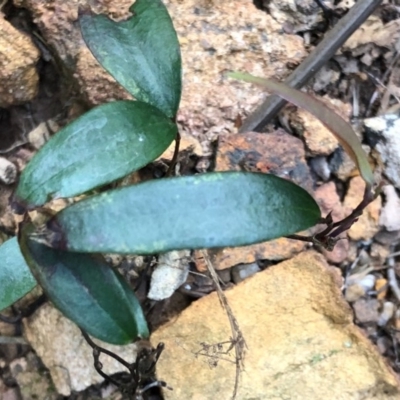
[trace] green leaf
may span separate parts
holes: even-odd
[[[157,107],[170,117],[174,117],[178,111],[181,93],[181,57],[178,39],[171,20],[166,8],[161,0],[137,0],[130,10],[134,16],[123,22],[115,22],[103,15],[93,15],[83,12],[79,19],[83,37],[90,50],[103,67],[107,71],[130,93],[137,99],[151,104]]]
[[[273,79],[266,79],[257,77],[245,73],[235,72],[227,74],[229,77],[247,82],[256,84],[281,97],[293,104],[304,109],[313,115],[331,131],[358,167],[361,175],[365,181],[369,186],[373,186],[374,182],[374,176],[366,154],[361,145],[360,141],[350,125],[344,119],[322,102],[312,96]]]
[[[101,340],[115,344],[126,344],[138,338],[148,337],[149,331],[140,304],[131,289],[122,277],[112,269],[101,259],[86,254],[72,253],[55,250],[29,239],[29,235],[33,229],[32,225],[27,225],[23,228],[20,240],[21,250],[32,272],[48,297],[66,316],[91,335]]]
[[[0,311],[10,306],[29,292],[37,285],[36,281],[30,271],[20,250],[16,236],[13,238],[8,240],[0,246],[0,258],[1,262],[0,269]]]
[[[141,168],[159,156],[169,145],[174,139],[177,133],[177,127],[167,117],[154,107],[145,103],[129,101],[119,101],[106,104],[93,109],[64,128],[51,138],[46,144],[34,157],[22,173],[15,197],[15,203],[30,208],[46,203],[50,198],[69,197],[77,195],[97,187],[111,182]]]
[[[221,172],[188,177],[182,177],[157,180],[115,190],[89,198],[65,209],[55,216],[47,225],[47,230],[37,236],[50,245],[73,251],[92,252],[107,252],[149,254],[177,249],[207,248],[245,245],[268,240],[309,228],[318,222],[321,214],[316,203],[306,191],[291,182],[272,175],[240,172]]]

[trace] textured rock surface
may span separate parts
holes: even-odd
[[[364,120],[364,124],[368,141],[378,154],[379,158],[378,162],[383,162],[385,166],[384,173],[391,181],[396,188],[400,189],[400,137],[398,133],[400,128],[400,118],[394,114],[389,114]]]
[[[249,132],[244,134],[230,135],[228,134],[219,136],[218,148],[215,168],[217,171],[240,170],[269,173],[276,175],[282,178],[288,179],[308,190],[312,192],[312,181],[309,169],[306,162],[304,146],[301,140],[287,133],[284,130],[280,129],[268,134]]]
[[[304,137],[305,142],[308,149],[312,155],[330,155],[338,146],[338,141],[331,131],[324,126],[319,120],[303,109],[299,109],[290,114],[290,125],[298,135]],[[336,99],[332,99],[325,97],[320,99],[327,104],[327,105],[346,120],[349,118],[351,111],[351,106]]]
[[[334,182],[329,182],[318,187],[315,191],[314,197],[319,204],[323,217],[326,217],[330,211],[334,221],[339,221],[345,217],[345,211],[340,201],[339,194],[338,196]],[[332,251],[323,251],[328,261],[336,264],[345,261],[348,255],[349,243],[347,239],[345,239],[337,242],[337,243]]]
[[[43,370],[40,366],[36,355],[31,351],[26,357],[13,360],[10,366],[11,374],[18,384],[23,400],[34,399],[57,400],[58,395],[53,386],[50,378],[48,372]]]
[[[57,310],[48,303],[39,309],[33,316],[24,321],[24,335],[44,364],[49,369],[52,380],[59,394],[69,396],[72,391],[81,391],[93,384],[102,382],[103,378],[95,371],[93,364],[92,348],[85,341],[78,327],[65,317]],[[116,353],[130,363],[136,359],[137,345],[117,346],[106,344],[96,340],[98,344],[107,349]],[[103,355],[101,359],[105,373],[110,374],[125,371],[124,367],[115,360]]]
[[[301,62],[307,54],[301,36],[283,33],[282,25],[264,12],[256,9],[251,0],[214,1],[198,0],[165,0],[180,40],[183,62],[184,86],[178,119],[183,130],[194,135],[204,135],[209,139],[214,139],[217,133],[237,131],[234,125],[237,115],[248,113],[265,96],[259,88],[226,79],[223,75],[229,70],[239,70],[265,76],[273,76],[279,79],[285,77],[290,73],[287,65],[295,65]],[[131,0],[110,1],[106,0],[95,2],[72,0],[52,0],[44,2],[40,0],[15,0],[16,6],[22,6],[30,10],[46,42],[58,55],[79,85],[89,102],[95,104],[118,98],[126,98],[127,94],[103,71],[84,45],[78,30],[77,17],[78,4],[90,4],[95,13],[106,12],[116,17],[126,17]]]
[[[159,255],[158,263],[152,274],[150,288],[147,298],[158,301],[171,297],[175,290],[186,281],[189,271],[190,250],[182,250],[178,251],[173,251]]]
[[[318,23],[322,21],[321,14],[321,10],[316,5],[315,1],[311,0],[276,0],[272,1],[268,0],[264,0],[263,3],[273,17],[277,21],[283,25],[287,31],[291,31],[295,32],[302,31],[307,31],[315,27]]]
[[[0,12],[0,107],[6,107],[23,103],[31,100],[37,95],[39,78],[36,70],[35,65],[39,58],[39,51],[28,36],[14,28],[9,22],[4,19]]]
[[[213,265],[216,270],[222,270],[240,264],[245,264],[252,263],[259,260],[264,260],[279,261],[290,258],[305,249],[306,243],[300,241],[282,238],[271,241],[248,246],[233,248],[226,248],[219,250],[208,250],[208,254]],[[202,259],[202,257],[196,250],[195,254],[196,266],[198,270],[203,272],[207,270],[207,268]]]
[[[399,383],[393,372],[384,362],[377,350],[352,322],[353,317],[349,306],[343,299],[339,288],[338,275],[335,269],[327,267],[322,257],[314,252],[306,252],[290,260],[269,268],[243,282],[225,294],[247,342],[244,364],[245,369],[241,374],[237,398],[242,400],[259,399],[316,399],[344,399],[348,400],[371,399],[397,399],[400,395]],[[153,343],[165,342],[166,348],[157,366],[158,376],[175,389],[164,393],[166,399],[182,400],[197,399],[231,399],[235,378],[234,351],[220,356],[212,351],[217,346],[206,346],[228,341],[231,336],[228,320],[220,305],[217,295],[214,293],[194,303],[173,321],[157,330],[152,337]],[[221,351],[227,349],[222,345]]]
[[[372,238],[379,230],[379,218],[381,207],[381,197],[377,197],[373,202],[368,205],[361,216],[356,223],[355,222],[348,231],[348,236],[353,240],[367,240]],[[359,204],[362,199],[365,188],[365,182],[358,176],[351,179],[344,201],[344,206],[348,214]]]

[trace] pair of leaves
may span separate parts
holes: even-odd
[[[23,172],[13,202],[16,209],[22,212],[42,205],[52,198],[75,196],[109,183],[143,167],[158,157],[170,144],[177,135],[177,127],[172,121],[178,108],[181,94],[181,63],[179,46],[172,22],[161,0],[138,0],[131,9],[133,17],[122,23],[116,23],[103,16],[82,14],[80,20],[83,36],[100,63],[139,101],[122,101],[109,103],[95,108],[57,133],[35,156]],[[66,253],[52,250],[29,239],[25,230],[20,239],[25,261],[14,239],[0,247],[0,257],[7,256],[11,250],[15,257],[14,261],[9,263],[10,257],[5,260],[14,273],[8,280],[3,280],[8,271],[4,266],[0,270],[1,293],[5,293],[1,300],[1,307],[5,308],[22,296],[36,284],[30,269],[48,296],[64,313],[92,335],[109,342],[123,344],[139,336],[148,336],[147,327],[139,304],[126,284],[103,262],[86,255]]]

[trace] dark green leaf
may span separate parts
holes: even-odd
[[[83,37],[89,48],[99,62],[123,87],[137,99],[151,104],[157,107],[170,117],[174,117],[178,111],[181,93],[181,59],[178,39],[171,20],[166,9],[161,0],[137,0],[130,10],[134,16],[124,22],[115,22],[103,15],[95,15],[85,14],[80,16],[80,24]]]
[[[122,177],[133,171],[137,170],[157,158],[170,145],[177,133],[177,128],[167,117],[154,107],[145,103],[129,101],[120,101],[106,104],[93,109],[54,135],[35,156],[22,173],[16,193],[16,202],[31,208],[46,203],[50,198],[69,197],[77,195]]]
[[[66,316],[91,335],[101,340],[115,344],[126,344],[139,337],[143,338],[149,335],[148,328],[139,303],[131,289],[119,274],[112,269],[101,259],[86,254],[72,253],[55,250],[29,239],[29,235],[32,230],[32,226],[28,225],[23,229],[20,241],[21,249],[32,272],[48,297]]]
[[[233,78],[260,85],[267,90],[304,109],[313,115],[331,131],[358,167],[361,175],[365,181],[369,186],[373,186],[374,182],[374,176],[366,154],[362,147],[359,139],[350,125],[344,119],[322,102],[312,96],[273,79],[266,79],[253,76],[245,73],[235,72],[227,75]]]
[[[268,240],[303,230],[317,223],[321,215],[316,203],[306,191],[291,182],[272,175],[238,172],[220,172],[188,177],[183,177],[157,180],[115,190],[84,200],[63,210],[49,222],[41,238],[51,245],[73,251],[148,254],[176,249],[205,248],[245,245]]]
[[[16,237],[15,237],[3,243],[0,247],[0,311],[14,303],[30,291],[36,286],[36,281],[30,271],[20,250]]]

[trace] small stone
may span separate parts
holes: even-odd
[[[231,282],[231,269],[221,269],[216,271],[217,273],[217,274],[222,281],[222,282],[227,283]]]
[[[329,164],[331,170],[334,175],[339,179],[346,182],[348,178],[357,174],[357,168],[354,162],[348,154],[344,151],[342,147],[339,147],[333,154]]]
[[[325,181],[329,180],[331,173],[330,167],[326,157],[322,156],[318,156],[320,157],[315,157],[311,159],[310,163],[311,167],[318,176],[324,181]]]
[[[381,244],[375,242],[371,244],[370,251],[370,255],[374,262],[383,265],[390,253],[389,248],[389,247],[381,245]]]
[[[17,174],[17,170],[16,166],[5,158],[4,157],[0,157],[0,181],[7,185],[13,184],[16,180]]]
[[[189,270],[189,263],[190,251],[186,250],[179,251],[173,251],[159,255],[158,263],[152,274],[150,288],[148,295],[149,299],[160,301],[171,297],[175,290],[185,282],[188,276]]]
[[[48,370],[58,393],[64,396],[69,396],[72,391],[81,391],[94,384],[101,383],[105,379],[98,374],[93,365],[93,356],[91,347],[84,340],[78,327],[47,302],[30,317],[23,320],[25,337]],[[110,345],[94,339],[97,344],[117,354],[128,362],[135,361],[138,343],[121,346]],[[102,356],[103,371],[109,375],[125,371],[125,367],[112,358],[106,356]]]
[[[377,293],[377,299],[380,300],[384,300],[386,297],[388,289],[388,281],[384,278],[380,278],[376,280],[375,285],[375,289]]]
[[[257,263],[253,263],[249,264],[243,264],[237,265],[232,268],[232,276],[233,282],[237,284],[260,271],[261,271]]]
[[[376,279],[376,278],[374,275],[368,274],[357,282],[364,288],[365,292],[367,292],[373,289],[375,285]]]
[[[377,197],[374,201],[367,206],[363,213],[348,231],[349,237],[353,240],[368,240],[374,237],[374,236],[379,230],[379,216],[381,208],[381,198]],[[365,188],[365,183],[361,177],[358,176],[351,179],[344,201],[344,205],[347,210],[347,214],[350,214],[357,206],[361,202]]]
[[[39,50],[35,46],[31,38],[13,26],[2,16],[0,19],[0,107],[6,108],[12,105],[17,105],[22,104],[31,100],[37,95],[38,91],[39,76],[36,69],[36,64],[40,56]]]
[[[379,301],[375,299],[364,299],[362,298],[353,303],[353,307],[357,321],[360,323],[376,323],[379,317]]]
[[[384,246],[394,246],[400,243],[400,230],[398,231],[389,232],[384,230],[383,230],[379,232],[378,232],[374,238],[378,243]]]
[[[365,288],[359,284],[353,284],[346,288],[345,293],[345,298],[348,302],[352,303],[358,300],[365,295]]]
[[[288,1],[265,1],[268,11],[275,20],[282,24],[290,25],[292,32],[300,32],[314,30],[321,21],[321,15],[318,8],[312,0],[304,0],[300,2]]]
[[[47,122],[42,122],[34,129],[28,133],[28,139],[30,143],[34,148],[38,150],[39,149],[47,142],[50,137],[50,132],[46,123]]]
[[[366,136],[370,144],[377,152],[380,158],[379,162],[383,162],[385,166],[384,171],[385,174],[391,181],[396,188],[400,190],[400,137],[398,133],[400,129],[400,116],[393,114],[388,114],[364,120],[364,124]]]
[[[395,188],[391,185],[386,185],[381,189],[385,195],[386,202],[382,208],[379,220],[379,225],[384,227],[388,232],[400,230],[400,199],[397,193]]]
[[[388,302],[388,301],[383,304],[383,308],[379,316],[379,318],[377,322],[378,326],[386,326],[389,321],[393,316],[395,311],[395,305],[391,302]]]

